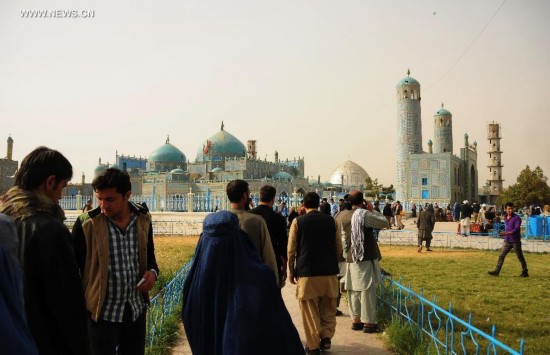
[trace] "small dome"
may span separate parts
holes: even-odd
[[[329,179],[330,183],[337,185],[353,186],[357,186],[364,185],[367,177],[369,177],[368,173],[359,165],[352,161],[348,160],[336,168]]]
[[[96,176],[100,174],[108,168],[108,166],[106,165],[100,165],[102,164],[98,165],[94,170],[94,173]]]
[[[286,172],[279,172],[275,174],[272,177],[273,180],[288,180],[288,181],[292,180],[292,175]]]
[[[210,171],[213,173],[215,173],[223,171],[220,167],[215,167],[217,168],[214,168]]]
[[[169,172],[172,174],[185,174],[185,171],[180,168],[177,168],[172,170]]]
[[[8,143],[13,143],[13,140],[11,136],[9,136],[7,140]]]
[[[150,154],[148,161],[151,162],[164,163],[173,162],[177,162],[186,163],[186,158],[184,154],[176,147],[170,143],[169,144],[169,137],[166,141],[166,143],[159,147]]]
[[[196,162],[197,161],[223,160],[224,158],[241,157],[246,157],[246,148],[244,144],[231,134],[224,130],[224,126],[222,121],[221,130],[202,143],[197,152]]]
[[[115,163],[114,163],[110,165],[109,168],[119,169],[119,166]]]
[[[435,115],[439,115],[452,116],[452,115],[449,111],[444,108],[444,104],[442,102],[441,107],[438,111],[437,111]]]
[[[409,76],[407,76],[399,81],[397,85],[399,86],[403,85],[412,84],[420,85],[420,83],[415,79]]]

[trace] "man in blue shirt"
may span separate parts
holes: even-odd
[[[520,232],[521,220],[519,216],[514,213],[514,205],[509,201],[506,205],[505,227],[505,231],[500,233],[499,235],[506,238],[504,239],[502,251],[498,260],[497,265],[494,271],[489,271],[488,274],[492,276],[498,276],[502,267],[505,258],[512,248],[516,251],[516,255],[522,266],[522,273],[518,276],[523,277],[528,277],[528,270],[526,262],[521,249],[521,236]]]

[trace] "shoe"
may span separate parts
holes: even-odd
[[[493,270],[495,271],[488,271],[488,274],[492,276],[499,276],[499,271]]]
[[[381,274],[386,277],[392,277],[392,274],[391,273],[387,271],[382,268],[381,269]]]
[[[417,252],[420,253],[421,253],[422,249],[422,246],[418,247],[418,248]]]
[[[306,354],[315,354],[320,355],[320,348],[313,349],[309,349],[309,348],[307,345],[304,349]]]
[[[364,326],[363,331],[365,333],[378,333],[380,330],[377,324],[369,324]]]
[[[426,251],[430,252],[434,251],[432,249],[428,248],[427,247]]]
[[[323,350],[329,350],[331,347],[331,339],[327,337],[326,337],[322,339],[321,340],[320,345],[320,349]]]
[[[525,277],[523,278],[528,277],[529,277],[528,272],[529,271],[524,270],[519,276],[520,277]]]
[[[335,316],[342,316],[343,314],[343,312],[337,309],[336,312]]]
[[[356,323],[352,323],[351,328],[353,330],[362,330],[364,326],[364,323],[360,322]]]

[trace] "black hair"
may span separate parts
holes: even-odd
[[[314,192],[310,192],[306,193],[303,200],[304,204],[304,205],[307,209],[314,208],[318,208],[319,204],[320,198],[318,194]]]
[[[260,201],[263,202],[269,202],[273,200],[276,194],[276,190],[273,186],[269,185],[265,185],[260,188]],[[281,199],[278,200],[281,201]]]
[[[94,191],[107,189],[110,188],[116,188],[116,191],[124,196],[128,191],[131,191],[131,183],[129,175],[126,171],[121,170],[117,168],[108,168],[99,175],[93,179],[92,183],[92,187]]]
[[[513,209],[514,205],[512,202],[507,202],[505,205],[505,207],[512,207]]]
[[[41,185],[48,177],[54,175],[57,183],[63,180],[71,180],[73,173],[71,163],[59,152],[44,146],[40,146],[27,155],[23,160],[20,167],[15,175],[15,185],[28,190],[34,189]]]
[[[348,198],[349,202],[353,205],[360,205],[363,203],[364,197],[363,193],[357,190],[356,190],[349,194]]]
[[[247,182],[243,180],[237,179],[229,182],[226,188],[226,193],[230,202],[235,203],[237,203],[241,201],[242,195],[248,191],[249,190],[248,186],[249,186]]]

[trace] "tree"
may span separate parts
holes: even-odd
[[[542,169],[538,166],[532,171],[528,165],[520,173],[515,184],[510,186],[502,192],[497,202],[502,205],[508,202],[512,202],[516,208],[533,205],[531,204],[539,205],[550,204],[550,187],[547,182],[548,178],[544,176]]]
[[[365,196],[380,200],[382,195],[386,196],[391,193],[396,192],[392,185],[386,187],[379,183],[377,178],[373,180],[368,176],[365,180]]]

